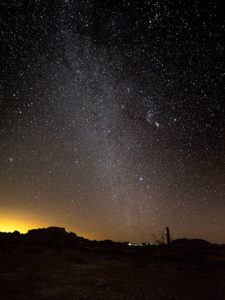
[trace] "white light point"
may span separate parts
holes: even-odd
[[[158,129],[160,126],[160,124],[156,121],[155,120],[155,124]]]

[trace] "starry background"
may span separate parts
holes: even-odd
[[[0,230],[17,229],[24,231],[33,227],[56,225],[91,239],[112,239],[118,241],[152,241],[152,233],[160,237],[166,225],[170,227],[172,238],[183,237],[202,238],[215,242],[225,242],[225,130],[224,79],[225,75],[223,34],[225,26],[222,1],[131,1],[32,0],[28,1],[16,0],[9,1],[3,0],[0,5],[1,16],[0,21],[1,54],[0,77]]]

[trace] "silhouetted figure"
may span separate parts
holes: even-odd
[[[167,241],[167,245],[170,244],[170,234],[169,227],[166,227],[166,235]]]

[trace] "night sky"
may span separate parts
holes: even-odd
[[[90,239],[111,239],[117,241],[151,241],[154,234],[160,237],[166,225],[170,227],[172,238],[185,237],[206,239],[213,242],[225,242],[225,67],[223,34],[225,27],[222,11],[223,1],[132,1],[56,0],[52,1],[38,0],[1,0],[0,36],[1,40],[0,85],[0,231],[18,230],[24,232],[31,228],[54,226],[60,226]]]

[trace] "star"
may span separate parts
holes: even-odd
[[[158,129],[160,126],[160,124],[156,121],[155,120],[155,124]]]

